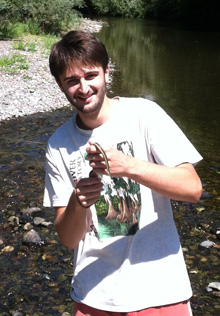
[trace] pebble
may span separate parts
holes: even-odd
[[[7,120],[15,117],[19,117],[36,113],[50,111],[67,106],[69,106],[69,103],[64,95],[60,90],[55,80],[50,73],[48,61],[49,55],[45,56],[39,46],[36,52],[31,52],[13,49],[13,41],[3,40],[5,41],[0,41],[0,57],[10,56],[16,53],[24,56],[30,68],[21,70],[17,73],[8,73],[0,69],[0,80],[1,84],[0,89],[0,121]],[[88,19],[84,19],[80,28],[85,31],[96,33],[100,31],[104,24],[103,22]]]
[[[0,246],[4,244],[4,242],[2,236],[0,236]]]
[[[14,311],[13,313],[12,311],[12,316],[24,316],[24,313],[20,311]]]
[[[41,226],[48,227],[54,224],[51,222],[47,222],[45,221],[41,223]]]
[[[40,217],[35,217],[34,220],[34,225],[38,226],[39,225],[43,223],[44,221],[45,223],[45,219]]]
[[[26,215],[31,215],[31,214],[36,212],[40,212],[42,210],[38,207],[30,207],[32,208],[28,208],[22,209],[22,213]]]
[[[216,290],[220,291],[220,282],[212,282],[208,285],[207,290],[208,291],[212,291],[213,289]]]
[[[14,248],[13,246],[7,246],[3,248],[2,251],[3,252],[11,252],[15,249]]]
[[[220,239],[220,225],[219,225],[215,227],[213,227],[210,231],[211,233],[216,235],[217,239]]]
[[[43,279],[50,280],[52,279],[50,277],[49,274],[46,273],[43,275]]]
[[[23,243],[28,244],[33,244],[38,245],[42,244],[42,241],[40,235],[33,229],[31,229],[23,238]]]
[[[216,244],[214,242],[207,240],[202,242],[201,241],[200,246],[206,248],[210,248],[214,246]]]
[[[28,230],[28,231],[32,229],[34,227],[30,224],[32,223],[29,223],[29,222],[25,224],[23,228],[24,230]]]
[[[34,225],[38,226],[40,225],[46,227],[48,227],[54,223],[45,221],[45,219],[40,217],[35,217],[33,221],[34,223]]]
[[[205,191],[203,191],[202,194],[201,199],[207,198],[211,198],[212,196],[212,195]]]
[[[19,224],[19,218],[15,216],[10,216],[8,219],[9,224],[13,226],[18,226]]]

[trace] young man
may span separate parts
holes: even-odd
[[[140,98],[108,98],[106,94],[106,84],[109,76],[108,55],[103,44],[89,33],[71,31],[52,47],[50,58],[50,69],[61,90],[76,110],[71,119],[59,128],[49,140],[46,156],[46,183],[44,201],[44,206],[53,206],[56,210],[55,226],[61,241],[64,245],[74,250],[74,273],[71,292],[71,296],[74,301],[74,315],[90,315],[94,316],[115,315],[153,315],[186,316],[191,315],[189,301],[192,293],[182,252],[171,209],[170,199],[192,202],[197,202],[201,196],[202,188],[200,180],[193,166],[202,158],[169,116],[156,103]]]

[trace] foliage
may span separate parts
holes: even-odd
[[[9,30],[20,24],[26,25],[26,31],[32,34],[47,33],[59,33],[62,29],[67,28],[79,18],[79,14],[75,9],[81,8],[84,4],[84,0],[0,0],[0,16],[1,20],[0,25],[1,33],[3,34]],[[13,31],[12,34],[13,37]]]
[[[212,0],[209,2],[206,0],[105,0],[83,0],[87,9],[87,13],[99,14],[100,15],[117,16],[133,18],[155,18],[159,20],[187,22],[188,23],[200,23],[201,25],[205,23],[206,25],[211,24],[218,26],[220,26],[220,0]]]
[[[97,216],[98,215],[106,215],[108,212],[108,206],[106,202],[105,201],[103,196],[102,195],[98,201],[97,201],[95,205],[96,207]]]
[[[114,0],[109,0],[105,1],[97,0],[92,0],[90,1],[94,10],[99,14],[109,15],[114,16],[120,16],[132,18],[143,18],[145,15],[146,11],[145,0],[131,0],[133,1],[125,0],[120,0],[122,1]]]

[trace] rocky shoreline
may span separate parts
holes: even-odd
[[[48,54],[43,53],[41,48],[37,46],[36,51],[32,52],[24,50],[18,50],[14,48],[15,41],[11,40],[0,41],[0,58],[17,54],[22,55],[26,61],[29,69],[23,69],[18,72],[10,73],[0,69],[0,79],[1,83],[0,96],[1,101],[0,104],[0,121],[7,120],[16,117],[33,114],[39,112],[45,112],[64,107],[69,105],[65,97],[60,92],[59,88],[50,73],[48,65]],[[80,25],[80,29],[90,32],[95,33],[99,32],[105,23],[96,20],[84,19],[82,24]]]

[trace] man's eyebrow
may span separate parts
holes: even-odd
[[[99,72],[99,70],[87,70],[89,71],[85,71],[84,73],[85,77],[87,75],[94,74],[98,74]],[[65,77],[64,81],[66,81],[72,79],[77,79],[80,77],[76,75],[72,75],[68,77]]]
[[[68,76],[70,77],[65,77],[64,80],[65,81],[72,79],[77,79],[77,76]]]
[[[89,70],[85,72],[85,75],[92,74],[99,74],[99,70]]]

